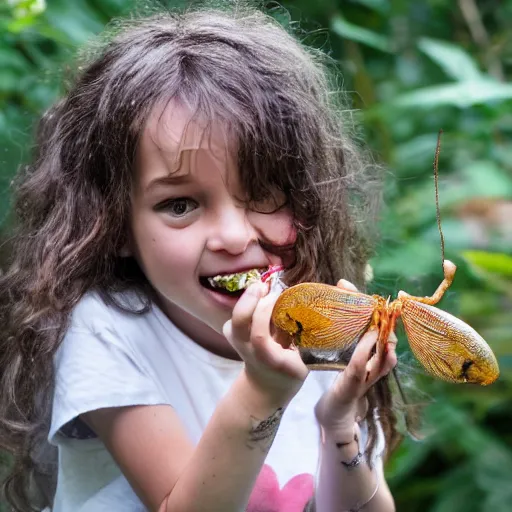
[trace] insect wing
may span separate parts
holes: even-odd
[[[293,335],[298,346],[305,348],[328,351],[344,349],[358,339],[368,329],[377,301],[373,297],[363,294],[346,291],[334,286],[315,283],[304,283],[290,288],[282,293],[275,305],[272,317],[275,325]]]
[[[486,385],[495,381],[499,374],[499,368],[494,354],[483,338],[472,328],[454,316],[430,305],[411,300],[405,300],[402,305],[401,316],[411,349],[415,356],[428,372],[441,379],[450,382],[471,382]]]

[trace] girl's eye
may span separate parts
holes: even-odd
[[[184,216],[192,211],[197,208],[198,205],[197,202],[189,198],[177,198],[167,200],[156,206],[157,210],[164,210],[170,214],[175,217],[180,217]]]

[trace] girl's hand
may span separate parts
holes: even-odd
[[[245,362],[245,371],[253,386],[276,401],[278,406],[286,405],[299,390],[308,373],[308,369],[303,362],[297,349],[289,340],[281,345],[270,333],[271,315],[277,296],[268,296],[268,285],[263,283],[255,283],[249,287],[239,299],[233,310],[232,318],[224,324],[223,331],[224,335]]]
[[[325,431],[335,433],[337,438],[344,439],[348,442],[353,441],[357,422],[366,416],[368,405],[365,396],[369,389],[381,378],[389,373],[397,363],[395,348],[397,339],[393,332],[388,339],[388,349],[384,355],[380,356],[376,353],[372,355],[372,350],[376,344],[379,332],[374,328],[363,335],[358,343],[347,367],[338,377],[332,386],[322,397],[316,406],[315,413],[318,421]],[[349,290],[358,291],[352,284],[344,280],[339,280],[338,286]]]

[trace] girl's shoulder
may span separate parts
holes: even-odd
[[[119,292],[108,297],[96,290],[91,290],[82,297],[72,310],[63,342],[63,349],[68,350],[78,349],[77,344],[83,344],[83,338],[88,339],[88,344],[92,346],[108,346],[115,347],[126,353],[131,357],[141,358],[150,358],[161,351],[162,340],[170,338],[174,340],[181,334],[167,318],[163,319],[163,314],[157,307],[134,291]]]
[[[92,375],[102,367],[118,368],[120,373],[129,373],[128,368],[135,370],[141,375],[151,373],[152,361],[160,359],[165,355],[162,351],[162,339],[168,338],[168,333],[153,307],[149,306],[144,309],[145,302],[134,293],[130,292],[116,294],[109,301],[99,291],[89,291],[79,301],[72,310],[67,328],[55,357],[55,364],[58,379],[67,373],[70,366],[80,365],[81,370],[88,365]]]
[[[141,316],[140,312],[144,310],[144,301],[134,292],[130,291],[114,294],[109,301],[98,290],[91,290],[84,295],[72,309],[70,320],[70,328],[77,329],[83,328],[95,331],[95,327],[105,326],[109,324],[118,325],[119,322],[127,322]],[[148,313],[152,308],[146,308]]]

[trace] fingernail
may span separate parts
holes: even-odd
[[[350,291],[355,291],[356,289],[354,285],[350,282],[344,279],[340,279],[338,283],[341,283],[343,287],[344,288]]]

